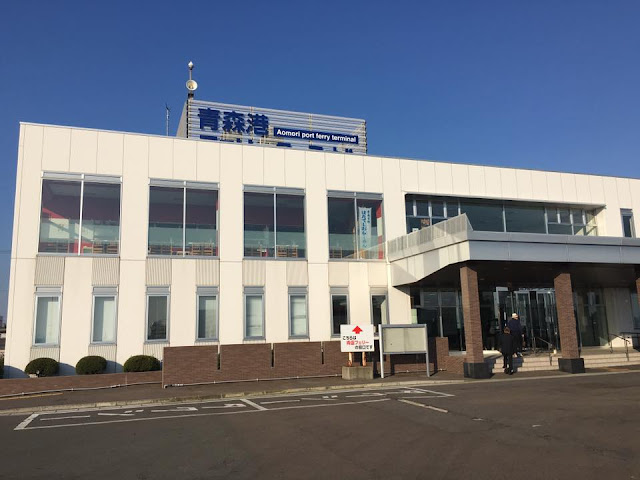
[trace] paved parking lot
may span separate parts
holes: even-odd
[[[0,417],[0,441],[3,446],[2,478],[122,478],[145,479],[168,478],[351,478],[505,479],[574,478],[640,479],[640,372],[619,374],[531,379],[519,381],[365,389],[289,395],[258,396],[179,404],[52,412],[34,415]]]

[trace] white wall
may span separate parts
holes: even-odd
[[[6,364],[22,370],[29,359],[33,326],[35,259],[37,255],[42,171],[117,175],[122,177],[122,200],[117,362],[122,363],[131,355],[142,353],[145,338],[147,238],[149,178],[219,182],[219,248],[219,341],[224,344],[243,343],[243,184],[305,188],[308,286],[308,292],[310,341],[330,340],[330,286],[348,287],[351,322],[370,322],[370,291],[388,286],[388,265],[383,261],[328,261],[327,190],[383,193],[386,240],[405,234],[404,194],[415,193],[511,199],[606,206],[597,220],[600,234],[621,236],[620,208],[632,208],[635,213],[636,231],[640,231],[640,180],[576,174],[296,150],[50,126],[23,124],[20,131],[9,301],[9,324]],[[67,257],[63,286],[63,312],[60,359],[71,366],[88,351],[91,314],[91,262],[84,258]],[[171,263],[170,345],[194,345],[196,334],[196,265],[193,259],[173,259]],[[258,260],[264,263],[266,342],[288,341],[288,282],[286,261]],[[410,322],[410,301],[407,289],[387,288],[391,323]],[[619,309],[611,317],[621,329],[625,325]],[[619,292],[613,295],[618,305],[622,298]]]

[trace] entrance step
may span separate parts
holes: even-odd
[[[583,353],[582,357],[586,368],[599,368],[617,366],[640,365],[640,352],[633,350],[629,352],[629,359],[624,351],[615,351],[612,353],[605,351]],[[558,358],[561,358],[561,354],[551,355],[551,361],[549,355],[541,354],[536,355],[526,355],[513,359],[513,365],[515,370],[520,372],[535,371],[558,371]],[[485,358],[485,363],[489,364],[489,369],[494,373],[502,371],[502,356],[496,354]]]

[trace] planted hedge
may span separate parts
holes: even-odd
[[[161,364],[159,360],[152,356],[146,355],[137,355],[131,357],[124,363],[123,370],[125,372],[141,372],[154,371],[161,370]]]
[[[99,374],[104,373],[107,367],[107,363],[106,359],[100,356],[85,356],[78,361],[75,368],[78,375],[86,375]]]
[[[32,375],[37,375],[38,377],[42,377],[53,376],[57,374],[59,369],[59,364],[56,360],[49,358],[38,358],[33,360],[28,363],[25,369],[25,373]]]

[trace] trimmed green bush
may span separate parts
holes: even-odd
[[[35,374],[39,377],[53,376],[57,374],[59,369],[59,364],[56,360],[48,358],[38,358],[33,360],[28,363],[25,369],[25,373],[31,375]]]
[[[99,374],[103,373],[106,369],[107,363],[106,359],[100,356],[85,356],[78,361],[75,368],[78,375],[84,375]]]
[[[125,372],[139,372],[154,371],[161,370],[161,365],[159,360],[152,356],[144,355],[137,355],[131,357],[124,363],[123,370]]]

